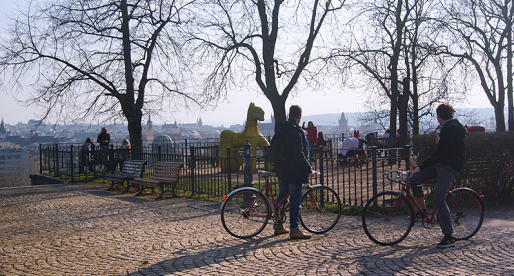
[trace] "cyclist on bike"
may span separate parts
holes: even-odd
[[[444,237],[437,247],[442,248],[455,246],[455,238],[452,238],[453,228],[449,210],[445,200],[446,196],[455,177],[457,176],[464,165],[464,155],[466,148],[464,141],[467,132],[465,127],[455,119],[453,117],[453,107],[448,104],[441,104],[436,108],[437,120],[441,126],[441,130],[440,135],[436,136],[437,149],[414,170],[409,178],[408,182],[421,182],[437,178],[437,182],[434,193],[434,204],[439,212],[439,217],[441,221],[441,227]],[[426,210],[422,187],[412,186],[412,192],[417,204],[424,210]]]
[[[305,135],[299,124],[302,114],[302,110],[300,106],[296,105],[292,105],[289,110],[289,117],[288,121],[276,122],[275,127],[275,135],[285,135],[283,140],[286,141],[285,146],[286,165],[282,168],[278,169],[276,173],[279,180],[279,194],[276,200],[278,204],[289,192],[290,196],[290,231],[283,227],[283,222],[280,218],[276,221],[274,234],[278,235],[290,233],[290,239],[309,239],[311,236],[300,231],[299,224],[300,207],[302,199],[302,185],[309,182],[309,177],[315,176],[306,157],[307,149],[307,145]]]
[[[437,147],[436,151],[421,163],[412,173],[408,180],[410,182],[423,182],[432,179],[437,178],[437,182],[434,193],[434,204],[438,211],[441,223],[442,232],[444,236],[441,242],[436,246],[439,248],[445,248],[455,246],[455,240],[452,236],[453,228],[449,209],[446,203],[445,198],[454,178],[458,175],[464,164],[465,144],[464,139],[467,132],[466,128],[457,120],[453,118],[453,109],[451,105],[447,104],[440,104],[436,110],[438,123],[442,126],[440,133],[436,138]],[[416,202],[424,211],[426,209],[422,187],[417,186],[412,186],[412,191]]]

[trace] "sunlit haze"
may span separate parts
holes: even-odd
[[[264,94],[253,91],[230,91],[227,100],[219,104],[216,108],[196,109],[189,111],[171,113],[163,111],[159,114],[152,115],[153,123],[172,123],[176,121],[180,123],[192,123],[201,118],[204,124],[218,126],[228,126],[232,124],[240,124],[244,122],[249,103],[253,102],[265,110],[265,121],[269,121],[272,114],[271,104]],[[304,116],[330,113],[353,112],[365,111],[362,107],[363,100],[359,98],[358,93],[347,90],[334,89],[334,91],[304,91],[296,97],[290,96],[285,107],[295,104],[302,106],[304,112]],[[0,117],[8,124],[25,123],[31,119],[37,119],[37,115],[43,111],[33,108],[26,108],[14,98],[25,100],[28,96],[28,92],[13,95],[13,91],[4,86],[0,86]],[[2,0],[2,11],[0,15],[0,39],[5,39],[6,30],[9,23],[7,14],[13,15],[16,11],[16,2]],[[454,106],[457,107],[480,108],[492,108],[483,91],[476,91],[469,95],[467,102]],[[148,116],[144,115],[143,121],[147,120]],[[7,76],[0,76],[2,78]]]

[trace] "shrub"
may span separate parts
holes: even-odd
[[[466,164],[455,181],[453,187],[468,187],[485,196],[486,202],[502,203],[512,201],[514,188],[514,158],[511,157],[514,155],[514,132],[495,132],[491,133],[479,132],[466,134]],[[413,143],[413,151],[415,154],[420,153],[422,160],[431,154],[436,147],[434,134],[414,136]]]

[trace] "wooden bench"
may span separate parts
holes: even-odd
[[[111,187],[106,190],[112,190],[115,185],[118,184],[124,185],[125,181],[127,182],[127,186],[124,192],[127,192],[132,185],[128,183],[136,178],[142,177],[144,167],[147,162],[144,160],[125,160],[120,174],[108,174],[104,176],[104,179],[112,181]]]
[[[151,189],[151,193],[155,192],[154,191],[154,187],[159,187],[161,192],[159,196],[155,199],[157,200],[162,199],[165,192],[171,191],[173,197],[178,197],[175,192],[177,183],[178,183],[180,170],[183,166],[183,164],[178,162],[156,162],[153,168],[154,170],[150,178],[144,178],[140,177],[136,178],[132,181],[133,185],[140,185],[140,190],[136,196],[145,195],[144,190],[148,188]]]

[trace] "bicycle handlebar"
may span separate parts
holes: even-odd
[[[392,169],[382,174],[379,179],[382,179],[383,176],[386,175],[387,179],[391,181],[397,182],[399,183],[406,180],[410,174],[410,171],[404,171],[396,169]],[[396,173],[396,176],[392,176],[393,173]],[[405,179],[402,177],[407,176]]]

